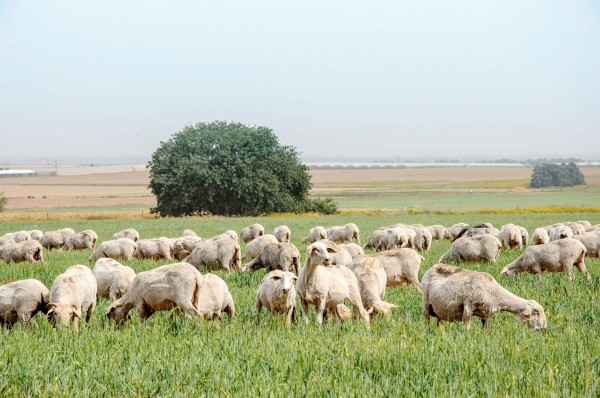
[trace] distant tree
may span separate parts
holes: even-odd
[[[585,183],[584,177],[576,164],[575,163],[564,164],[547,164],[535,165],[531,178],[530,186],[533,188],[556,186],[561,187],[579,185],[584,185]]]
[[[7,201],[7,199],[3,192],[0,192],[0,212],[3,212],[5,208]]]
[[[151,210],[163,216],[182,216],[209,213],[219,215],[256,215],[277,212],[303,212],[307,211],[336,212],[337,208],[332,201],[310,200],[308,194],[311,184],[307,166],[301,163],[298,153],[294,147],[281,145],[272,130],[266,127],[251,127],[240,124],[218,121],[210,123],[199,123],[194,126],[188,126],[161,144],[148,164],[151,179],[149,187],[157,199],[157,206]]]

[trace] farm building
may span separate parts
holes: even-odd
[[[0,178],[22,177],[29,177],[37,175],[36,171],[24,169],[2,169],[4,170],[0,170]]]

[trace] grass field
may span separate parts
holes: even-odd
[[[455,397],[459,396],[520,397],[598,397],[600,389],[600,260],[586,257],[587,267],[593,278],[590,284],[577,272],[571,283],[564,274],[546,274],[540,284],[533,275],[521,274],[509,279],[499,277],[499,270],[519,255],[518,251],[502,251],[496,264],[463,264],[465,268],[489,271],[503,286],[523,297],[537,300],[545,309],[549,326],[546,332],[532,333],[512,315],[503,313],[492,318],[487,335],[476,322],[468,334],[462,324],[445,324],[439,329],[425,327],[421,314],[421,296],[416,290],[404,286],[387,289],[386,300],[399,305],[389,320],[373,319],[370,331],[356,319],[337,327],[329,323],[320,327],[298,323],[287,329],[283,321],[263,312],[261,324],[255,325],[254,296],[264,272],[225,275],[217,271],[228,283],[236,304],[236,317],[232,323],[197,323],[160,313],[150,318],[144,326],[139,325],[137,314],[124,327],[116,328],[103,316],[109,301],[100,299],[91,325],[84,325],[78,334],[67,330],[55,330],[38,314],[29,329],[0,330],[0,396],[11,396],[407,396]],[[302,237],[312,226],[341,224],[352,221],[361,228],[363,242],[376,227],[398,222],[448,225],[461,221],[470,223],[491,222],[498,226],[509,221],[523,225],[531,232],[535,227],[561,221],[586,219],[593,223],[600,223],[600,213],[406,215],[400,212],[380,215],[354,214],[349,215],[247,218],[188,218],[176,219],[3,221],[0,233],[33,228],[46,230],[69,226],[76,230],[94,229],[104,241],[116,231],[128,227],[136,227],[143,237],[178,236],[184,228],[192,228],[203,236],[211,236],[228,229],[238,230],[257,221],[269,231],[282,223],[293,230],[292,240],[303,252],[306,246],[299,243]],[[46,264],[0,264],[0,282],[35,277],[50,286],[55,276],[73,264],[87,262],[90,251],[65,253],[45,252]],[[450,247],[447,241],[435,241],[432,250],[426,253],[420,276]],[[133,260],[124,262],[138,272],[156,267],[167,261]]]

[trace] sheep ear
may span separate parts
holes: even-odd
[[[327,249],[328,254],[329,253],[338,253],[338,251],[336,249],[329,247]]]
[[[368,314],[372,314],[374,311],[374,307],[370,306],[366,308],[366,310]]]
[[[54,312],[54,308],[50,309],[46,314],[46,318],[49,320],[51,320],[53,316]]]
[[[526,306],[523,311],[523,315],[527,316],[531,315],[531,310],[530,306]]]
[[[73,315],[74,315],[80,319],[82,319],[82,315],[81,311],[80,311],[76,309],[73,310]]]

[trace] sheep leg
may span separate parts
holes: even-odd
[[[88,308],[86,314],[86,323],[90,324],[91,322],[91,320],[92,314],[95,308],[96,303],[92,303]]]
[[[290,306],[287,311],[286,318],[286,323],[289,327],[292,324],[294,316],[295,308],[294,306]]]
[[[317,311],[317,324],[320,326],[323,322],[323,314],[325,310],[326,298],[325,296],[321,296],[315,306]]]
[[[260,318],[262,307],[262,303],[260,300],[256,300],[256,307],[257,315],[256,324],[259,325],[260,323]]]
[[[470,319],[473,313],[472,309],[469,304],[465,304],[464,306],[462,318],[463,321],[468,332],[470,329]]]
[[[588,281],[591,281],[591,276],[587,271],[585,266],[584,259],[585,253],[581,253],[583,254],[580,256],[575,264],[575,265],[580,272],[585,275],[586,275]]]
[[[29,326],[31,319],[31,313],[26,312],[19,315],[19,318],[23,326],[25,327]]]
[[[197,310],[191,302],[185,306],[185,307],[187,315],[191,316],[193,318],[198,318],[203,319],[203,315]]]
[[[487,333],[488,331],[488,319],[486,318],[481,318],[481,321],[485,332]]]
[[[224,312],[228,315],[228,322],[230,322],[233,320],[235,311],[232,300],[223,311]]]
[[[310,324],[309,323],[308,310],[308,303],[305,299],[301,298],[300,297],[300,302],[304,320],[306,325]]]
[[[571,264],[566,264],[562,267],[564,267],[565,272],[567,275],[569,280],[572,280],[573,278],[573,265]]]

